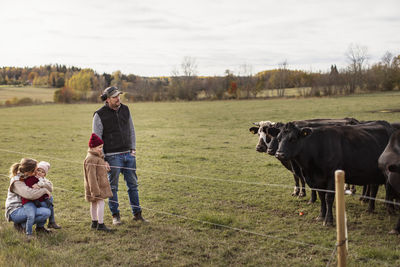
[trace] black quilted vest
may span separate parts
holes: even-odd
[[[130,116],[129,108],[122,103],[117,111],[112,109],[105,105],[101,108],[95,112],[99,115],[103,126],[103,132],[102,139],[104,143],[103,149],[105,154],[109,153],[129,151],[131,148],[131,143],[132,143],[129,124]]]

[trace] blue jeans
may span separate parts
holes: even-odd
[[[36,207],[33,202],[28,202],[23,206],[14,211],[10,215],[10,220],[17,224],[22,224],[26,230],[26,234],[32,234],[32,227],[34,223],[39,227],[44,227],[46,221],[49,217],[51,213],[50,209],[41,207],[39,208]]]
[[[44,202],[39,202],[41,203],[41,207],[47,208],[50,209],[51,213],[49,219],[49,223],[55,223],[54,209],[54,205],[48,206],[46,202],[42,201]],[[51,198],[49,199],[52,205],[53,203],[53,197],[49,197]]]
[[[122,173],[128,189],[128,193],[130,204],[132,209],[132,213],[135,214],[141,211],[141,208],[139,202],[138,185],[137,181],[138,179],[136,173],[136,158],[129,153],[123,153],[104,157],[105,159],[110,165],[111,169],[108,173],[108,178],[111,188],[113,195],[109,200],[108,204],[112,215],[116,215],[120,213],[119,212],[118,193],[117,195],[118,189],[119,176],[121,172]]]

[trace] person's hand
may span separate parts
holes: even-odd
[[[136,157],[136,150],[131,150],[131,155],[134,157]]]
[[[111,169],[110,166],[108,162],[107,161],[105,166],[108,173]]]
[[[34,189],[40,189],[41,187],[36,183],[37,184],[33,184],[32,187]]]
[[[48,194],[49,199],[52,195],[51,192],[46,189],[46,191],[45,189],[47,196]]]

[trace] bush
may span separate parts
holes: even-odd
[[[64,88],[55,91],[54,96],[54,101],[57,103],[71,103],[73,100],[74,94],[74,90],[68,87],[62,87]]]
[[[42,101],[36,100],[34,102],[34,100],[28,97],[26,97],[19,99],[15,97],[14,98],[6,100],[5,103],[6,106],[16,106],[25,105],[40,104],[41,102]]]
[[[33,100],[32,99],[28,97],[23,97],[25,98],[22,98],[17,101],[17,105],[29,105],[33,103]]]

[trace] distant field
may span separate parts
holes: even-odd
[[[293,177],[275,158],[256,152],[257,138],[248,131],[253,122],[262,120],[283,121],[316,118],[334,118],[353,117],[360,120],[375,120],[400,121],[400,113],[382,112],[400,108],[400,92],[392,92],[331,98],[285,99],[238,101],[143,103],[129,104],[134,120],[137,137],[137,162],[141,202],[144,216],[152,222],[147,225],[133,222],[127,198],[126,187],[121,176],[119,192],[123,224],[113,234],[99,233],[90,230],[89,204],[84,201],[82,163],[85,157],[91,128],[92,114],[101,104],[41,105],[0,109],[1,124],[0,131],[0,202],[4,203],[9,182],[7,175],[10,165],[25,156],[48,161],[52,164],[48,177],[54,184],[56,221],[64,227],[49,236],[40,237],[32,243],[25,243],[24,235],[16,232],[10,223],[0,218],[0,266],[232,266],[326,266],[330,260],[332,266],[336,266],[335,246],[336,242],[335,228],[326,227],[313,219],[319,214],[319,203],[308,205],[308,195],[304,200],[292,197]],[[367,206],[360,203],[357,196],[346,196],[349,249],[348,266],[400,266],[400,238],[386,234],[396,223],[398,216],[388,216],[382,202],[377,202],[375,214],[366,213]],[[112,227],[110,213],[106,205],[105,223]],[[384,188],[379,189],[379,198],[384,198]]]
[[[53,99],[54,94],[55,90],[58,90],[55,88],[42,88],[30,86],[24,87],[23,87],[0,86],[0,104],[2,104],[6,101],[11,99],[15,97],[19,99],[26,97],[28,97],[32,99],[33,100],[39,100],[45,103],[46,102],[54,102]]]

